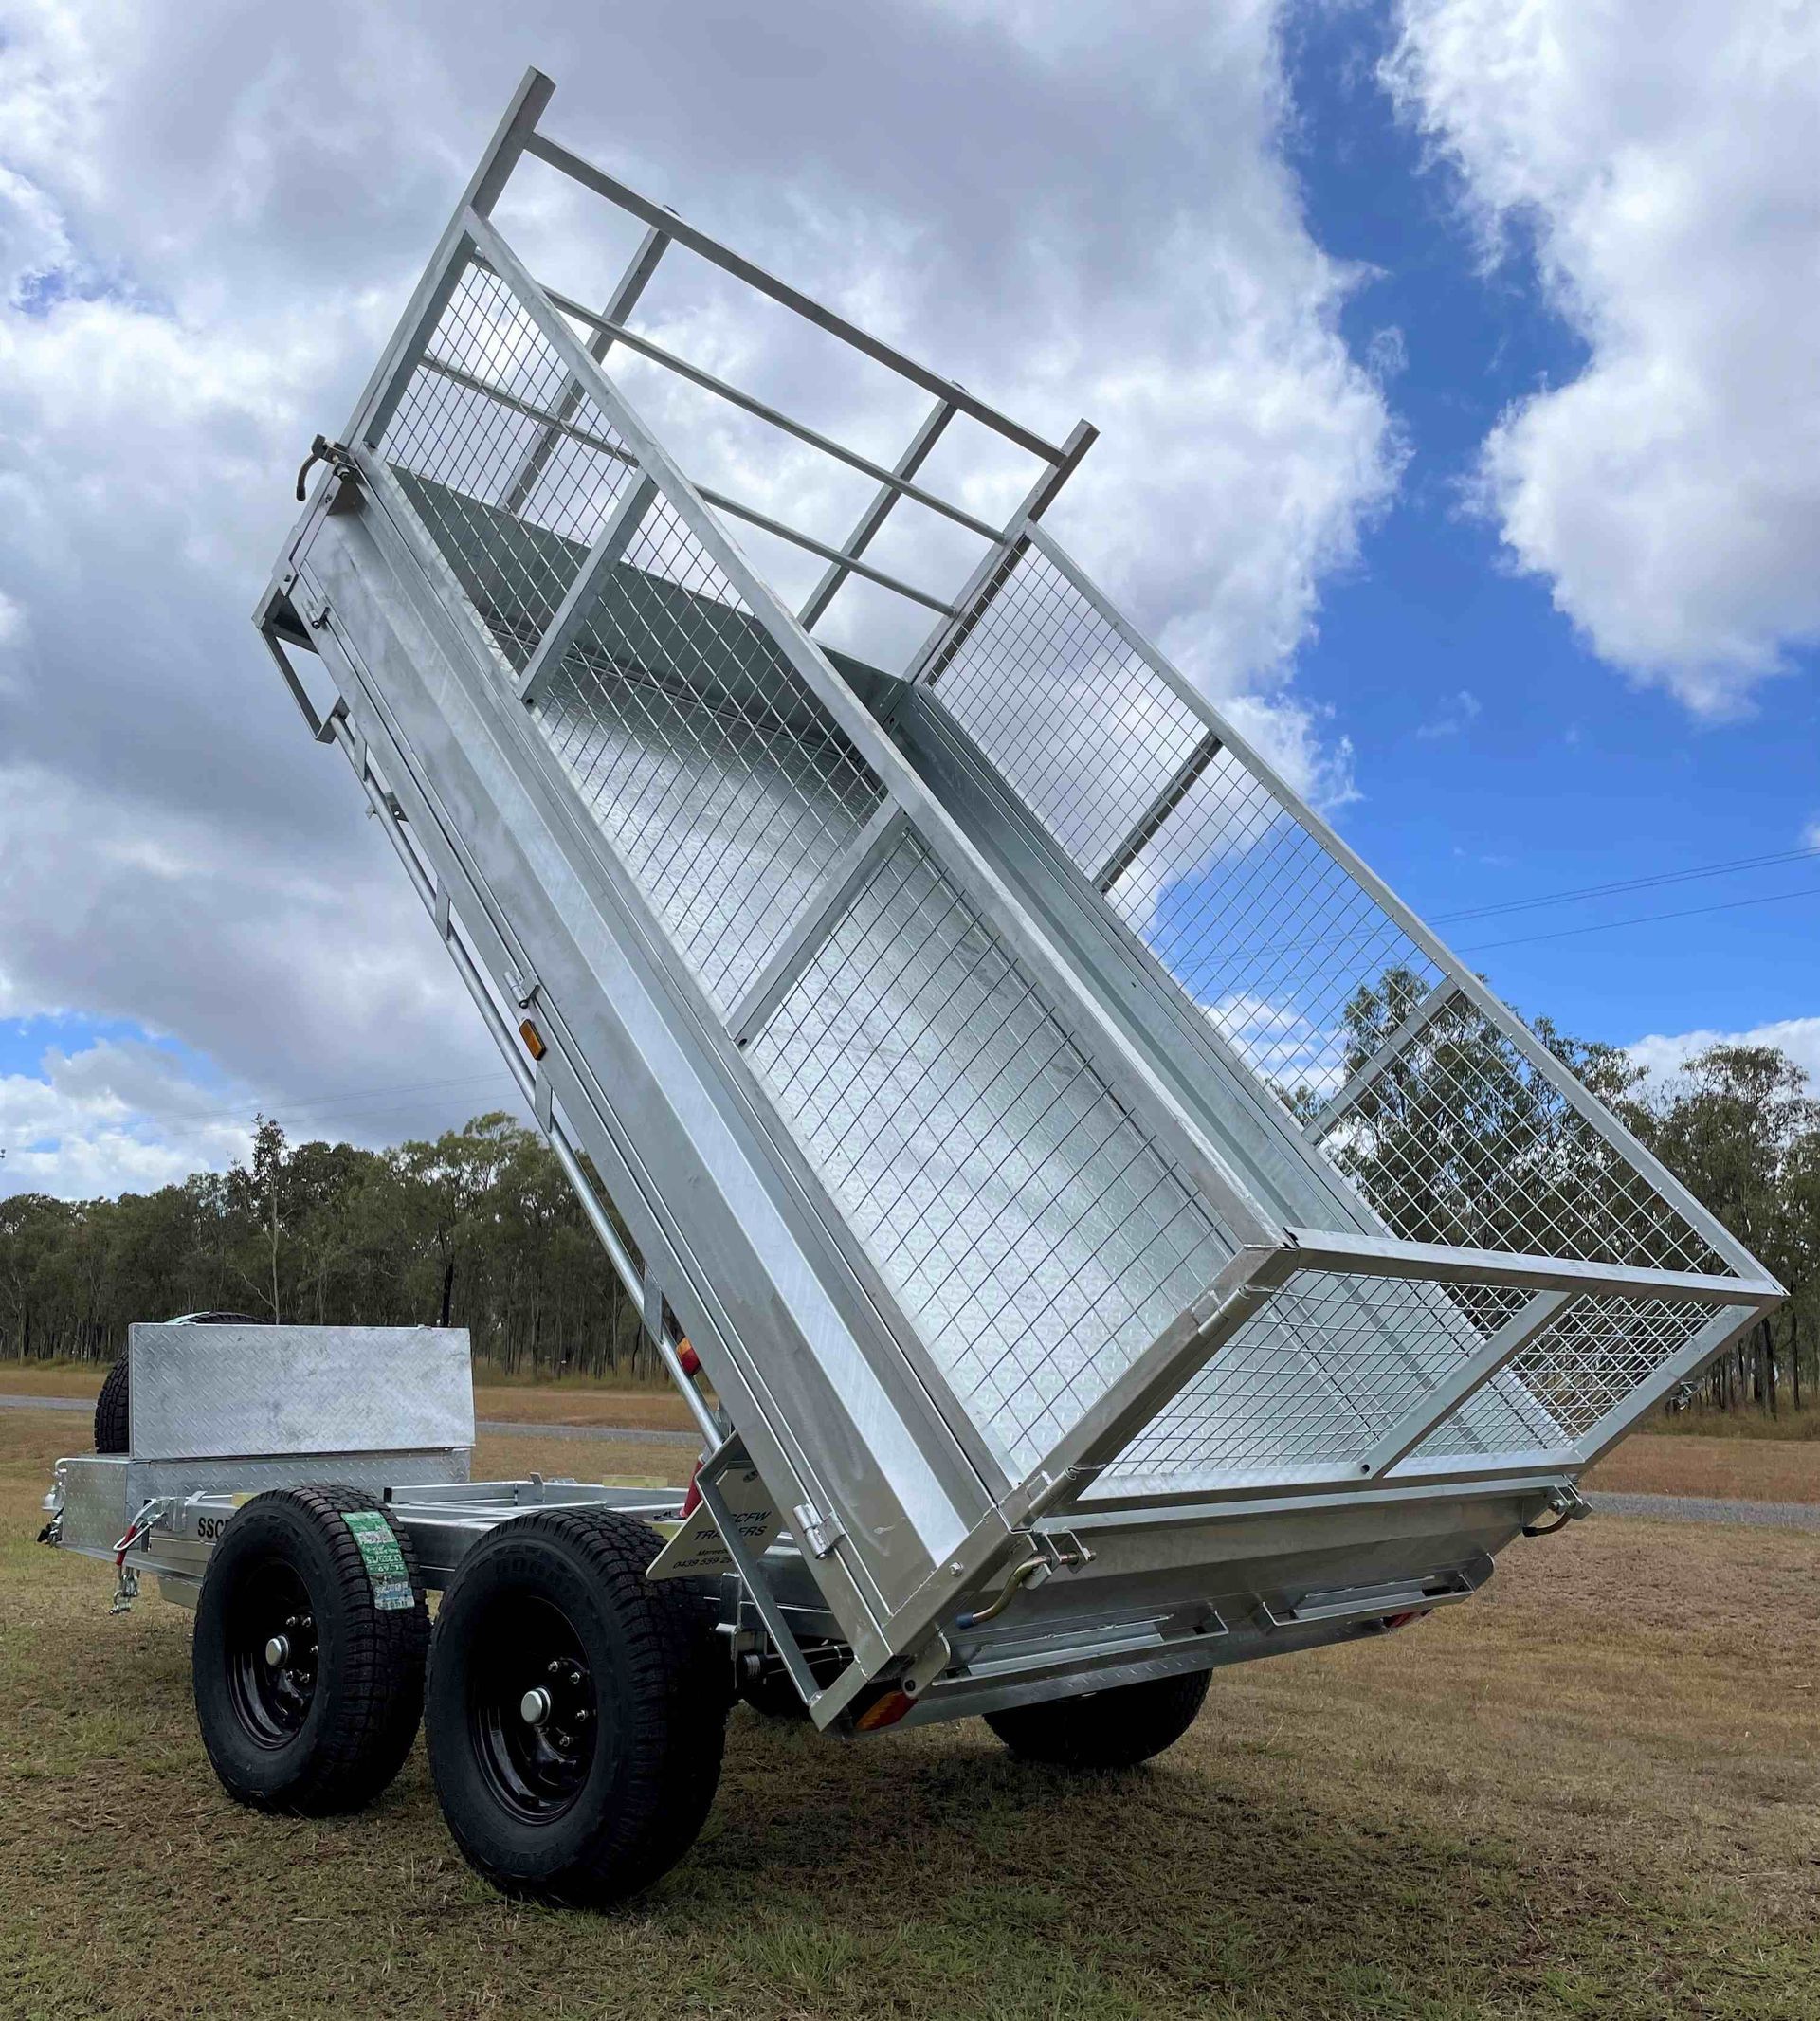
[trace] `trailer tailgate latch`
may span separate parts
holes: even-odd
[[[315,437],[309,453],[300,467],[296,486],[296,501],[300,503],[306,500],[308,474],[318,462],[327,463],[336,477],[345,482],[355,481],[359,475],[358,467],[349,448],[341,443],[331,441],[319,432]]]
[[[1554,1534],[1574,1520],[1585,1518],[1592,1513],[1591,1506],[1574,1486],[1561,1484],[1550,1492],[1547,1504],[1555,1519],[1549,1522],[1526,1524],[1521,1534],[1527,1538],[1539,1538]]]

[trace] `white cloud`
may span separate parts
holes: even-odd
[[[1476,695],[1469,690],[1462,689],[1444,699],[1435,716],[1416,727],[1415,736],[1423,740],[1437,740],[1456,737],[1464,734],[1480,716],[1483,706]]]
[[[1774,1021],[1744,1031],[1700,1030],[1675,1035],[1648,1035],[1626,1047],[1632,1060],[1654,1078],[1671,1077],[1692,1057],[1719,1044],[1774,1047],[1782,1051],[1807,1073],[1811,1087],[1820,1092],[1820,1015]]]
[[[1820,815],[1816,817],[1806,825],[1802,832],[1802,847],[1820,849]]]
[[[1513,406],[1483,446],[1483,493],[1520,566],[1551,578],[1556,602],[1604,656],[1705,714],[1737,711],[1756,683],[1784,667],[1786,648],[1820,636],[1820,359],[1811,331],[1820,255],[1820,182],[1813,151],[1820,123],[1820,9],[1762,0],[1624,0],[1596,8],[1576,0],[1402,0],[1402,38],[1386,73],[1402,107],[1457,171],[1490,253],[1531,228],[1550,297],[1591,351],[1584,372]]]
[[[1345,350],[1338,316],[1353,276],[1310,241],[1278,142],[1283,106],[1271,0],[1209,15],[1180,0],[1146,12],[883,6],[866,12],[807,0],[793,16],[575,10],[551,0],[381,9],[342,0],[281,15],[223,0],[26,4],[10,10],[0,65],[0,1010],[122,1019],[182,1043],[244,1101],[283,1113],[326,1087],[447,1084],[333,1126],[373,1138],[440,1125],[503,1099],[506,1081],[337,760],[309,745],[246,619],[293,513],[289,483],[312,432],[340,426],[518,73],[532,60],[559,77],[551,130],[1053,435],[1085,410],[1105,432],[1054,519],[1059,535],[1112,577],[1164,642],[1294,773],[1334,801],[1349,792],[1348,750],[1287,684],[1290,659],[1314,622],[1320,585],[1393,483],[1399,448],[1377,383]],[[674,259],[649,299],[656,334],[888,459],[921,416],[922,396],[869,405],[730,322]],[[161,1157],[226,1156],[230,1142],[153,1129],[69,1091],[69,1060],[8,1097],[43,1141],[68,1145],[47,1183],[76,1191],[143,1182]],[[586,236],[579,201],[534,167],[503,218],[555,280],[598,300],[629,248]],[[727,488],[787,501],[816,532],[843,534],[870,487],[804,486],[801,463],[728,428],[686,439],[736,473]],[[1028,475],[960,452],[940,477],[1002,513]],[[902,514],[875,553],[883,567],[939,559]]]
[[[72,1053],[52,1047],[45,1056],[40,1074],[0,1074],[0,1193],[36,1192],[74,1200],[119,1191],[148,1191],[246,1154],[250,1134],[224,1105],[222,1092],[196,1082],[171,1055],[151,1045],[104,1041]]]

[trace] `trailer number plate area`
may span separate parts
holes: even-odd
[[[344,1512],[343,1518],[357,1545],[371,1583],[374,1607],[383,1611],[408,1610],[416,1604],[411,1582],[399,1544],[385,1516],[377,1511]]]
[[[707,1506],[699,1504],[675,1533],[646,1571],[647,1579],[720,1575],[737,1569]],[[747,1548],[759,1555],[777,1538],[783,1521],[755,1468],[733,1467],[718,1479],[717,1487]]]

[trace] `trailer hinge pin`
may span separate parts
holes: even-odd
[[[806,1545],[817,1559],[828,1557],[846,1535],[844,1528],[832,1518],[824,1518],[812,1503],[806,1502],[795,1506],[792,1512],[794,1533],[801,1543]]]

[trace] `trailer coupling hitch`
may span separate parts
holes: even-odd
[[[330,440],[319,432],[315,436],[310,451],[299,470],[296,485],[296,499],[299,503],[305,501],[307,479],[310,471],[318,462],[326,463],[337,477],[346,482],[358,479],[359,470],[351,451],[345,445]]]

